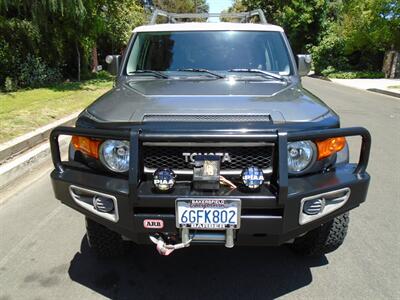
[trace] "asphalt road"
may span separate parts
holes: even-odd
[[[272,248],[236,248],[232,249],[195,247],[176,252],[170,257],[159,257],[152,247],[137,247],[124,259],[119,260],[99,261],[92,257],[85,240],[84,221],[82,216],[58,203],[53,197],[48,172],[28,184],[0,205],[0,299],[99,299],[104,298],[127,299],[267,299],[280,297],[288,299],[400,299],[400,196],[399,192],[400,106],[399,99],[336,85],[325,81],[305,78],[304,83],[309,90],[323,99],[342,116],[342,126],[365,126],[371,131],[373,142],[369,171],[372,177],[368,199],[363,205],[351,213],[350,230],[344,245],[338,250],[320,259],[306,259],[293,255],[286,247]],[[352,154],[357,152],[355,141],[351,146]]]

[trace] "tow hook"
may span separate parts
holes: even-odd
[[[155,244],[156,244],[156,248],[160,255],[164,256],[168,256],[169,255],[175,250],[184,248],[189,247],[192,240],[193,239],[188,240],[184,242],[172,245],[173,244],[166,244],[161,235],[157,237],[150,235],[149,237],[151,241]]]

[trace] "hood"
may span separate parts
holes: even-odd
[[[268,115],[272,121],[277,123],[294,122],[305,122],[314,120],[330,112],[329,108],[320,100],[302,88],[299,82],[289,84],[279,81],[263,80],[248,81],[224,79],[220,80],[178,80],[153,79],[149,80],[139,80],[131,81],[121,84],[104,95],[87,108],[88,112],[97,119],[108,122],[142,122],[147,116],[186,115],[206,116],[213,115]]]

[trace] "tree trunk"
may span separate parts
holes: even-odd
[[[76,42],[77,61],[77,80],[80,81],[81,79],[81,58],[78,42]]]
[[[92,73],[96,73],[98,70],[98,57],[96,43],[95,43],[92,48],[92,63],[91,67]]]
[[[385,78],[391,78],[389,79],[399,78],[400,76],[400,52],[394,50],[390,50],[385,53],[385,55],[382,70],[385,74]]]

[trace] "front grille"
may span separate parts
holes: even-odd
[[[194,169],[189,158],[187,162],[183,153],[211,154],[222,153],[228,153],[231,161],[221,161],[221,170],[241,170],[246,167],[251,166],[256,166],[263,169],[269,169],[272,165],[272,160],[273,146],[264,146],[246,147],[241,146],[231,147],[205,147],[193,146],[189,147],[185,146],[143,146],[144,166],[149,169],[155,169],[161,167],[167,167],[176,170],[183,170]]]

